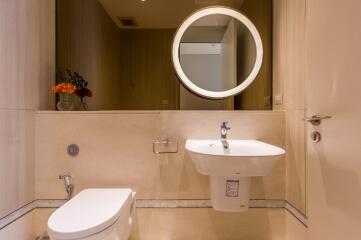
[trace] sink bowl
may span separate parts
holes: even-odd
[[[227,140],[228,148],[225,148],[221,140],[204,140],[188,139],[185,147],[194,163],[198,172],[201,174],[210,176],[211,198],[213,208],[219,211],[226,212],[235,212],[246,211],[249,206],[249,197],[250,193],[251,177],[258,176],[265,176],[271,173],[272,169],[281,155],[285,154],[284,149],[256,140]]]
[[[186,149],[189,153],[195,165],[198,172],[204,175],[225,176],[229,176],[233,175],[238,176],[265,176],[269,174],[279,157],[285,153],[284,149],[256,140],[227,140],[229,146],[228,150],[224,148],[222,142],[219,140],[187,140],[186,145]]]

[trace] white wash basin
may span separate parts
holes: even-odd
[[[212,204],[213,208],[219,211],[230,212],[236,212],[248,210],[249,205],[249,198],[251,177],[256,176],[265,176],[271,173],[273,167],[281,155],[285,154],[284,150],[278,147],[256,140],[226,140],[226,143],[219,140],[200,140],[188,139],[185,146],[199,173],[210,176],[211,196]]]
[[[271,172],[272,168],[281,155],[285,153],[284,149],[256,140],[227,140],[229,146],[228,150],[224,148],[221,140],[187,140],[186,144],[186,148],[190,155],[199,173],[206,175],[225,176],[229,176],[233,175],[238,176],[266,176]]]

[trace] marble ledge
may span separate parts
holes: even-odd
[[[164,114],[175,113],[212,113],[216,112],[231,113],[238,113],[261,114],[284,114],[285,110],[110,110],[88,111],[65,111],[45,110],[36,110],[35,113],[38,114],[53,114],[57,115],[68,114],[159,114],[166,113]]]

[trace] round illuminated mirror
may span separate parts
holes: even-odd
[[[209,7],[196,12],[186,19],[179,28],[174,39],[172,53],[173,62],[175,70],[180,80],[184,86],[194,93],[205,98],[218,99],[222,99],[236,95],[240,93],[248,87],[255,79],[262,65],[263,53],[262,41],[258,32],[254,25],[249,19],[239,12],[233,9],[225,7]]]

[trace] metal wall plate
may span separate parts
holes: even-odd
[[[173,154],[178,153],[179,149],[179,145],[177,141],[171,141],[168,139],[166,139],[162,141],[155,141],[153,144],[153,152],[156,154],[167,154],[171,153]]]

